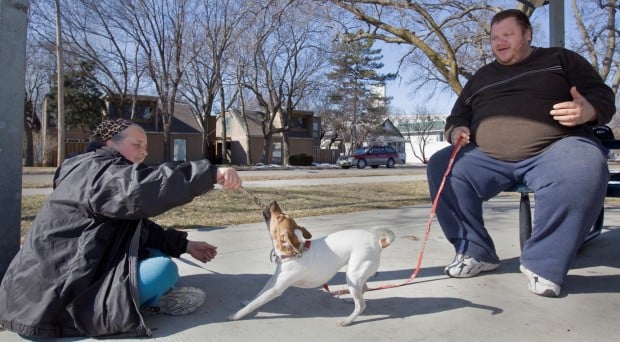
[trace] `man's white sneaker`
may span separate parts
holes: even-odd
[[[457,254],[454,259],[452,263],[445,267],[444,272],[451,277],[458,278],[467,278],[472,277],[477,275],[481,272],[494,270],[499,267],[499,263],[491,263],[479,261],[472,257],[465,255],[461,254]]]
[[[167,293],[161,297],[156,305],[147,309],[151,313],[161,313],[171,315],[186,315],[195,311],[204,303],[206,296],[202,290],[192,287],[179,287],[177,288],[173,288]]]
[[[539,276],[528,269],[522,265],[520,265],[520,270],[528,279],[528,289],[533,293],[541,296],[548,297],[555,297],[559,296],[561,290],[560,286],[544,278]]]

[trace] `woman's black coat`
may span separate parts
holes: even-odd
[[[213,188],[216,181],[216,168],[206,160],[179,164],[167,163],[156,166],[131,163],[114,150],[105,147],[96,151],[76,156],[65,161],[56,176],[54,190],[36,217],[21,249],[13,259],[2,280],[0,287],[0,322],[5,328],[25,336],[100,336],[118,334],[137,336],[149,336],[151,332],[144,322],[139,310],[139,297],[137,283],[137,261],[146,256],[146,247],[154,247],[175,258],[184,253],[187,245],[186,233],[170,229],[165,230],[148,219],[187,202]]]

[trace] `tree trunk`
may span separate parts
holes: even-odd
[[[201,136],[202,136],[202,144],[201,150],[203,158],[208,159],[210,159],[209,153],[209,149],[208,134],[209,136],[208,127],[209,129],[208,124],[206,119],[205,121],[205,125],[203,125],[204,128]]]
[[[25,124],[25,138],[24,161],[24,166],[34,166],[34,158],[33,137],[33,131],[31,127],[26,123]]]
[[[282,133],[283,139],[282,138],[281,157],[281,161],[282,165],[288,165],[289,151],[289,131],[285,129]]]
[[[171,118],[168,118],[164,123],[164,131],[163,156],[164,162],[170,161],[171,159],[171,130],[172,122]]]
[[[41,137],[40,141],[41,159],[41,166],[49,166],[49,154],[47,146],[48,134],[48,112],[47,108],[48,102],[48,98],[46,95],[43,100],[41,120],[41,131],[40,135]]]
[[[266,165],[271,163],[271,154],[270,152],[273,139],[273,137],[271,133],[268,134],[263,137],[265,138],[264,143],[263,150],[263,154],[261,162]]]
[[[221,164],[228,164],[229,162],[227,155],[227,139],[226,130],[227,132],[226,116],[225,99],[223,87],[220,87],[220,110],[222,117],[222,148],[221,153],[222,159]]]

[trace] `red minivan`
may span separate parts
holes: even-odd
[[[352,156],[340,156],[336,163],[343,168],[347,169],[354,165],[358,168],[363,169],[368,165],[374,168],[384,165],[388,168],[393,168],[396,163],[402,163],[399,155],[393,147],[389,146],[373,146],[357,150]]]

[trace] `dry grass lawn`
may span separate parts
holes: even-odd
[[[281,188],[249,188],[249,192],[266,204],[276,199],[284,210],[296,217],[302,217],[351,212],[375,209],[394,208],[426,203],[430,202],[426,181],[410,181],[397,183],[353,184],[340,184],[336,186],[301,186]],[[261,208],[246,194],[241,191],[214,190],[196,198],[191,202],[153,218],[153,220],[165,227],[173,227],[183,229],[210,226],[222,227],[247,223],[262,222]],[[29,228],[36,214],[47,197],[47,195],[23,196],[21,225],[22,237]]]

